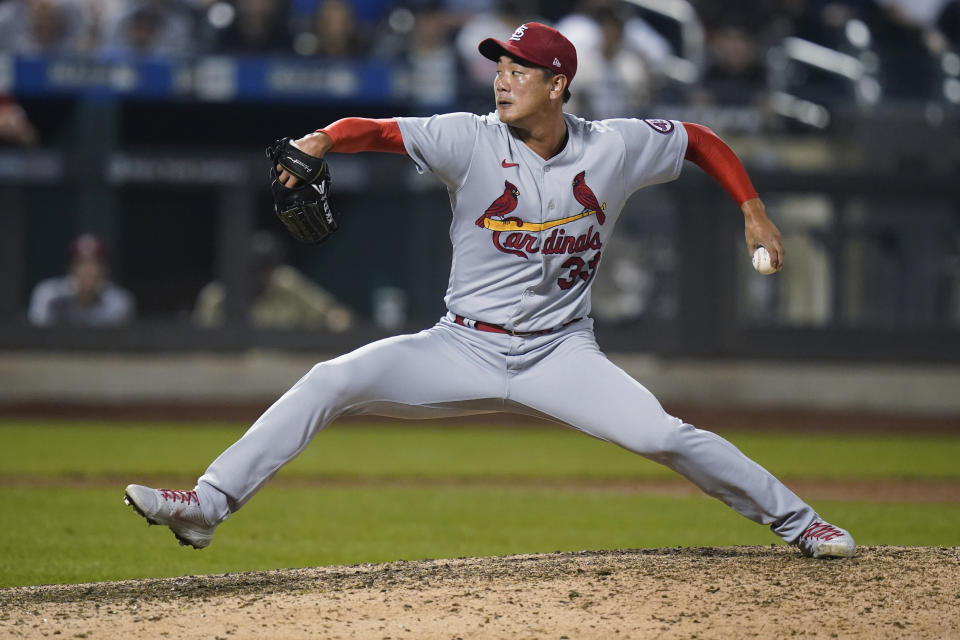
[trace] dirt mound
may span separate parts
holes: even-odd
[[[802,558],[795,549],[781,545],[765,547],[689,548],[567,553],[330,567],[196,577],[5,589],[0,590],[0,637],[118,638],[141,637],[228,639],[243,638],[443,638],[741,638],[745,637],[926,638],[960,637],[960,548],[862,547],[852,560],[816,561]]]

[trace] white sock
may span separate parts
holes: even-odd
[[[200,481],[194,489],[199,497],[201,509],[206,520],[211,524],[219,524],[228,518],[231,513],[228,504],[227,496],[214,486],[202,481]]]

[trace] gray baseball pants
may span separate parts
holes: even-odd
[[[209,516],[221,520],[244,505],[276,473],[299,454],[324,427],[341,416],[374,415],[421,419],[495,412],[510,412],[544,417],[618,445],[673,469],[750,520],[767,525],[786,542],[794,542],[816,517],[815,511],[771,474],[724,439],[667,414],[652,393],[607,359],[596,344],[590,319],[584,319],[548,335],[525,337],[483,332],[456,324],[447,317],[428,330],[375,342],[314,367],[266,411],[242,437],[213,461],[197,485],[217,506]]]

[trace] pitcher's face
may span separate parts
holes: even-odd
[[[500,57],[494,82],[496,109],[500,120],[506,124],[515,126],[528,127],[541,117],[550,113],[551,103],[551,94],[554,89],[553,79],[548,79],[543,69],[536,66],[530,66],[505,55]]]

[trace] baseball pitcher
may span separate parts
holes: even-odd
[[[495,111],[487,115],[452,113],[425,118],[343,119],[297,140],[283,139],[269,149],[278,217],[304,242],[322,242],[337,230],[336,216],[329,205],[329,172],[323,159],[330,152],[383,152],[407,154],[421,172],[435,173],[448,189],[452,212],[450,231],[453,258],[445,300],[448,311],[434,326],[416,334],[390,337],[314,367],[257,420],[244,436],[213,461],[191,492],[129,485],[124,500],[151,523],[169,526],[181,543],[201,549],[209,544],[217,526],[240,508],[327,425],[341,416],[375,415],[422,419],[503,411],[536,416],[564,424],[670,467],[750,520],[769,526],[776,535],[811,557],[851,557],[856,545],[848,532],[824,522],[810,506],[726,440],[667,414],[652,393],[604,357],[595,340],[590,312],[590,289],[626,200],[638,189],[678,178],[686,159],[699,166],[725,188],[743,211],[747,253],[765,246],[776,269],[782,268],[785,249],[741,163],[725,143],[704,126],[670,120],[615,119],[590,122],[562,111],[578,67],[575,48],[561,33],[533,21],[521,26],[505,41],[488,38],[479,44],[480,53],[497,64],[494,82]]]

